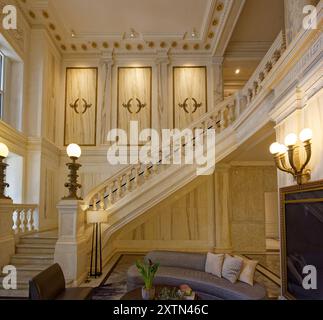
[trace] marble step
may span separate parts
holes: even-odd
[[[48,244],[55,245],[58,239],[57,237],[21,237],[20,240],[20,244]]]
[[[49,265],[53,264],[54,260],[54,255],[52,254],[16,254],[12,256],[11,260],[11,264],[15,266],[24,265],[46,265],[50,264]]]
[[[19,275],[27,277],[31,277],[31,278],[37,275],[46,269],[51,266],[51,264],[43,265],[36,264],[34,265],[16,265],[18,277],[19,277]]]
[[[55,244],[37,243],[35,244],[20,244],[16,245],[16,253],[19,254],[54,254],[55,250]]]

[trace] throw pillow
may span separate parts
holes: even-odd
[[[207,256],[205,270],[206,273],[209,273],[214,275],[220,278],[222,277],[222,270],[224,259],[224,254],[218,254],[208,253]]]
[[[236,256],[234,257],[238,258],[242,258],[243,260],[243,264],[241,272],[239,277],[239,281],[246,283],[252,286],[254,286],[254,278],[256,270],[257,264],[258,266],[258,261],[250,260],[249,259]]]
[[[236,283],[240,275],[243,264],[243,259],[230,256],[231,255],[226,254],[225,257],[222,270],[222,277],[228,280],[232,283]]]

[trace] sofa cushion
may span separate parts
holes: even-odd
[[[188,284],[195,292],[202,292],[208,295],[211,295],[219,299],[230,300],[260,300],[266,298],[266,290],[261,285],[257,284],[253,287],[241,282],[233,284],[228,281],[206,273],[202,271],[182,268],[161,266],[156,275],[154,282],[155,285],[163,285],[178,286],[182,284]],[[143,281],[135,265],[128,270],[128,290],[129,290],[143,286]]]
[[[208,273],[212,274],[220,278],[222,278],[222,270],[224,259],[224,254],[218,254],[208,253],[207,256],[205,268],[205,272]]]
[[[258,266],[258,261],[252,260],[242,257],[239,257],[243,259],[243,264],[241,272],[239,277],[239,281],[246,283],[252,286],[254,285],[254,278],[256,270],[257,264]]]
[[[151,260],[154,263],[158,263],[162,266],[172,267],[187,268],[201,271],[205,271],[206,258],[206,254],[190,253],[177,252],[159,251],[154,251],[147,254],[145,258],[145,261]]]
[[[222,274],[223,278],[227,279],[228,280],[232,283],[236,283],[238,279],[242,269],[243,264],[243,260],[242,258],[232,257],[226,253],[223,265]]]

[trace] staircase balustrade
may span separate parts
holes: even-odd
[[[195,129],[202,129],[205,136],[207,129],[215,129],[216,133],[220,134],[225,130],[233,125],[245,111],[264,88],[263,86],[267,77],[270,73],[275,65],[279,60],[286,48],[283,32],[280,32],[278,36],[260,64],[243,89],[237,93],[227,98],[217,105],[215,109],[205,114],[198,120],[191,124],[188,128],[194,131],[193,144],[196,140],[195,133]],[[83,209],[100,210],[108,210],[111,206],[124,197],[127,193],[132,192],[137,189],[150,179],[168,168],[172,164],[162,165],[163,160],[160,155],[160,162],[152,164],[144,164],[128,166],[90,192],[85,198]],[[178,138],[175,134],[174,137],[168,149],[173,151],[168,156],[170,163],[173,159],[175,144]],[[160,153],[159,149],[152,152]],[[183,148],[186,144],[181,144]]]

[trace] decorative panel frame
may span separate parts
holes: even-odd
[[[183,129],[187,128],[190,124],[196,120],[202,115],[208,112],[207,75],[207,66],[173,66],[173,124],[174,128]],[[185,81],[187,76],[193,79],[193,81]],[[185,70],[187,70],[187,74],[185,74]]]
[[[117,74],[117,128],[125,130],[129,134],[129,125],[130,121],[138,121],[139,125],[139,132],[144,129],[148,129],[152,128],[152,68],[151,66],[135,67],[119,66]],[[126,78],[128,72],[129,73],[130,83]],[[133,72],[138,70],[142,71],[137,74]],[[130,144],[128,136],[128,145]],[[132,77],[133,82],[130,81]],[[142,86],[140,89],[140,82]],[[139,105],[145,105],[144,107]]]
[[[82,146],[96,146],[97,124],[97,113],[98,91],[98,67],[66,67],[65,100],[65,111],[64,134],[64,145],[66,146],[71,143],[76,143]],[[73,71],[80,74],[84,73],[84,78],[76,74],[77,79],[73,82]],[[70,72],[71,74],[72,79],[70,81]],[[87,71],[89,75],[85,75]]]

